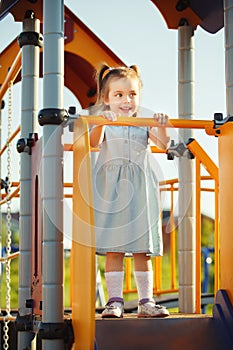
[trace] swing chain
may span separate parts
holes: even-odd
[[[8,132],[7,155],[7,179],[8,191],[7,202],[6,201],[7,207],[7,228],[6,251],[6,307],[6,318],[4,321],[4,325],[3,330],[4,334],[3,337],[4,341],[3,348],[5,350],[9,349],[9,343],[8,345],[9,335],[8,336],[9,329],[9,325],[8,327],[9,320],[7,319],[10,315],[10,295],[11,289],[10,282],[11,284],[10,267],[10,261],[8,258],[11,253],[11,200],[8,200],[8,198],[11,192],[11,181],[10,183],[11,175],[11,145],[10,140],[12,129],[12,88],[13,84],[11,80],[8,85]]]

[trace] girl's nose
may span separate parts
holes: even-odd
[[[132,100],[131,99],[129,95],[126,95],[125,98],[125,102],[129,102],[128,103]]]

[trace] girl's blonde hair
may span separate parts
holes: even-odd
[[[139,90],[141,90],[142,84],[140,77],[140,75],[139,68],[135,65],[133,65],[129,67],[122,66],[116,67],[110,67],[106,64],[102,64],[98,71],[97,72],[96,76],[97,84],[97,99],[96,104],[101,105],[103,105],[103,96],[107,97],[109,90],[109,84],[113,78],[130,78],[137,79],[138,81],[139,86]]]

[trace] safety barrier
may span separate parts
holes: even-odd
[[[195,157],[196,167],[196,188],[195,192],[196,200],[196,284],[196,313],[200,313],[201,307],[201,191],[210,191],[214,193],[214,201],[215,215],[214,219],[215,265],[215,276],[214,293],[219,289],[219,218],[218,195],[218,169],[212,160],[202,148],[196,140],[191,140],[187,145],[187,147],[193,157]],[[170,223],[171,227],[170,234],[171,243],[170,258],[170,273],[171,279],[170,284],[170,288],[162,289],[162,259],[158,257],[153,258],[154,266],[154,295],[174,293],[178,291],[176,279],[177,270],[176,257],[177,252],[176,245],[174,218],[174,192],[178,190],[178,179],[167,181],[160,183],[161,191],[171,191]],[[140,118],[118,117],[116,122],[108,121],[103,118],[96,116],[83,117],[90,125],[140,126],[159,126],[158,122],[156,122],[151,118]],[[204,129],[207,134],[216,136],[218,134],[213,121],[205,120],[195,120],[169,119],[166,128],[181,128]],[[127,258],[126,265],[126,277],[124,294],[133,293],[137,290],[131,286],[131,261]],[[205,188],[201,187],[201,181],[211,179],[214,181],[214,188]],[[203,166],[209,174],[209,176],[201,176],[200,166]],[[150,151],[164,153],[164,151],[159,151],[156,147],[152,146]],[[164,187],[164,185],[169,185],[169,187]]]
[[[89,232],[85,239],[92,240],[91,244],[83,245],[77,244],[76,240],[73,236],[70,278],[71,297],[72,305],[72,321],[74,332],[79,332],[79,345],[89,337],[91,343],[93,342],[94,332],[94,310],[92,306],[95,298],[95,271],[94,266],[95,262],[94,257],[95,253],[94,249],[93,230],[88,228]],[[196,313],[200,313],[201,309],[201,191],[208,191],[214,192],[215,198],[215,248],[214,252],[215,256],[215,293],[218,289],[219,285],[219,256],[218,205],[218,169],[212,161],[200,146],[197,141],[193,140],[188,146],[189,151],[195,156],[196,168]],[[160,183],[161,192],[165,191],[170,192],[171,196],[170,203],[170,234],[169,271],[164,272],[170,276],[169,287],[164,288],[162,282],[163,270],[163,257],[158,257],[153,258],[154,270],[154,295],[170,294],[178,292],[177,271],[178,270],[176,260],[177,253],[176,238],[176,228],[174,214],[174,193],[178,192],[178,179],[172,179]],[[90,145],[86,149],[82,142],[83,134],[80,140],[76,140],[74,145],[64,145],[64,151],[76,151],[76,161],[75,172],[79,173],[80,167],[87,154],[90,150]],[[76,200],[76,204],[73,208],[78,218],[81,210],[84,222],[84,232],[86,232],[89,220],[93,215],[90,205],[85,202],[85,208],[80,208],[84,203]],[[132,275],[130,257],[126,262],[125,286],[124,293],[126,294],[135,293],[137,289],[132,287],[131,275]],[[6,337],[8,332],[8,321],[15,321],[15,317],[10,314],[10,288],[8,289],[6,305],[7,315],[0,318],[4,323]],[[13,198],[20,196],[19,191],[19,183],[15,182],[10,185],[17,188],[12,192],[3,194],[4,198],[0,201],[0,205],[7,203]],[[215,131],[213,131],[213,122],[198,122],[199,128],[205,129],[210,135],[215,135]],[[76,271],[77,276],[74,278],[74,262],[82,255],[82,261],[88,268],[88,275],[87,268]],[[0,259],[0,263],[5,263],[7,268],[11,260],[19,256],[19,252],[11,254],[8,252],[7,256]],[[85,145],[89,140],[87,135],[87,118],[80,118],[81,132],[85,134]],[[0,153],[1,156],[7,149],[9,144],[19,132],[19,127],[9,138]],[[175,122],[170,120],[171,125],[177,124],[177,127],[192,127],[193,122],[189,123],[186,121]],[[73,188],[74,198],[77,197],[80,190],[72,183],[65,183],[64,188]],[[78,301],[84,298],[89,299],[90,310],[84,310]],[[210,180],[214,180],[214,188],[205,188],[201,186],[201,181]],[[140,125],[157,125],[152,119],[146,121],[143,117],[143,120],[135,121]],[[114,124],[119,125],[132,125],[132,120],[127,120],[120,118],[121,120]],[[210,175],[205,177],[201,176],[200,168],[202,164]],[[88,276],[88,288],[79,288],[85,276],[86,281]],[[90,165],[87,163],[83,172],[87,175],[91,170]],[[86,192],[91,199],[90,185],[84,184]],[[99,124],[100,118],[95,118],[88,119],[88,122],[95,124],[97,119]],[[73,193],[68,193],[63,196],[66,198],[73,198]],[[152,145],[151,152],[159,152],[157,148]],[[81,329],[83,334],[80,334],[80,320],[84,326]],[[77,160],[77,149],[79,154],[79,160]],[[76,300],[72,300],[72,292]],[[83,176],[84,183],[85,181],[87,176]],[[87,290],[90,291],[87,297]],[[80,143],[82,152],[80,152]],[[98,151],[93,148],[92,151]],[[76,224],[74,219],[73,224]]]
[[[196,255],[197,259],[196,264],[196,287],[196,300],[200,300],[201,290],[201,245],[200,247],[201,237],[200,222],[201,208],[200,204],[201,198],[201,192],[208,191],[214,193],[215,218],[214,220],[215,250],[214,254],[215,268],[215,276],[214,293],[219,289],[219,233],[218,210],[218,170],[211,160],[195,141],[195,145],[197,149],[195,157],[196,161],[196,182],[197,186],[196,191],[196,241]],[[178,292],[177,277],[177,265],[176,258],[177,254],[176,237],[176,230],[174,214],[174,193],[178,192],[178,179],[172,179],[160,182],[161,193],[165,191],[170,192],[170,249],[169,256],[170,256],[168,276],[170,277],[169,288],[164,288],[162,284],[162,273],[163,259],[159,257],[153,258],[154,270],[154,295],[158,295],[176,293]],[[132,262],[130,258],[126,260],[126,272],[124,294],[136,293],[136,288],[132,288]],[[12,182],[11,187],[15,188],[11,193],[9,197],[3,192],[0,205],[6,204],[7,200],[20,196],[19,191],[19,182]],[[18,134],[20,130],[19,126],[13,133],[11,138],[6,143],[0,151],[0,157],[7,148],[8,142],[12,142]],[[200,182],[211,180],[215,182],[214,188],[201,187]],[[201,164],[203,164],[210,174],[209,176],[201,176],[200,171]],[[64,144],[64,151],[73,151],[73,144]],[[64,188],[73,188],[73,183],[64,183]],[[151,146],[151,150],[153,153],[160,152],[155,146]],[[18,257],[19,253],[14,253],[7,258],[11,259]],[[73,198],[72,193],[65,193],[64,198]],[[198,127],[206,128],[206,123],[201,122]],[[189,149],[194,153],[194,144],[192,144]],[[91,118],[90,121],[96,123],[96,118]],[[197,305],[197,310],[200,310],[200,301]],[[0,262],[4,262],[6,258],[0,258]],[[208,127],[212,126],[212,122],[208,122]],[[93,153],[99,149],[92,149]],[[143,119],[143,125],[145,122],[144,117]],[[99,118],[97,118],[99,123]]]

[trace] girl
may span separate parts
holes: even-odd
[[[106,261],[105,276],[109,300],[101,317],[123,317],[124,304],[123,299],[123,259],[126,253],[134,254],[134,273],[138,294],[138,317],[162,317],[170,315],[165,307],[155,304],[153,297],[153,274],[150,256],[155,255],[162,256],[162,238],[160,216],[158,183],[150,162],[147,147],[149,138],[160,148],[165,149],[169,140],[167,136],[165,127],[154,128],[127,126],[101,126],[93,127],[90,133],[90,142],[93,147],[101,145],[100,153],[94,171],[95,220],[97,253],[106,255]],[[97,75],[98,94],[97,107],[101,116],[110,121],[116,121],[118,116],[137,117],[139,110],[140,95],[142,84],[137,66],[112,68],[103,64]],[[154,114],[154,119],[164,126],[168,118],[166,114]]]

